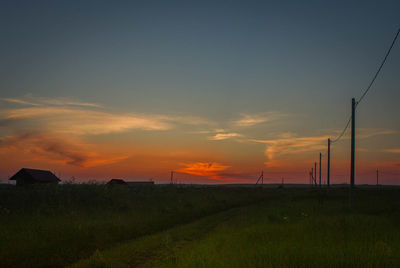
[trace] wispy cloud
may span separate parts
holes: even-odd
[[[154,130],[166,130],[171,128],[172,126],[164,116],[160,116],[133,114],[119,114],[75,108],[63,107],[32,107],[28,108],[22,108],[6,110],[2,112],[3,116],[2,120],[24,120],[27,125],[30,121],[40,128],[45,128],[51,131],[56,132],[78,135],[89,134],[101,134],[125,131],[131,129]]]
[[[87,167],[112,163],[126,159],[126,155],[115,155],[109,154],[105,155],[99,152],[106,146],[95,146],[82,141],[87,140],[87,135],[94,135],[114,133],[120,133],[132,130],[153,131],[165,131],[188,125],[211,126],[212,122],[199,117],[189,116],[109,112],[99,105],[90,103],[72,101],[67,99],[57,99],[35,98],[36,102],[30,102],[18,99],[7,99],[2,101],[15,103],[21,106],[16,108],[8,107],[0,110],[0,125],[3,135],[0,139],[0,147],[6,150],[19,150],[23,155],[31,154],[30,159],[41,159],[51,162],[59,162],[74,166]]]
[[[0,98],[0,100],[11,103],[19,104],[24,105],[36,106],[40,105],[40,104],[28,101],[22,99],[14,98]]]
[[[397,132],[398,131],[387,129],[373,129],[365,128],[361,128],[356,130],[360,133],[357,134],[357,138],[365,139],[377,136],[383,135],[387,135],[396,134]]]
[[[134,129],[145,130],[168,130],[179,124],[191,125],[202,124],[207,124],[210,122],[201,118],[195,117],[143,114],[128,114],[112,113],[103,111],[79,108],[72,107],[42,106],[37,107],[31,107],[2,110],[0,114],[0,122],[9,124],[16,121],[24,121],[25,125],[35,126],[41,129],[45,128],[54,132],[78,135],[93,134],[103,134],[117,132],[121,132]]]
[[[211,126],[215,125],[215,122],[212,121],[205,118],[193,116],[189,116],[169,115],[159,115],[155,117],[157,117],[162,120],[164,120],[167,122],[182,124],[187,125],[200,125]]]
[[[74,106],[93,107],[103,107],[99,104],[86,102],[76,101],[66,98],[40,98],[40,102],[43,104],[58,106]]]
[[[0,147],[4,150],[17,150],[24,154],[31,154],[36,160],[41,159],[47,162],[57,162],[79,167],[89,167],[114,163],[127,158],[127,155],[104,155],[94,152],[93,147],[87,144],[80,143],[74,140],[63,137],[62,139],[58,137],[50,136],[49,133],[32,132],[28,132],[5,137],[0,139]]]
[[[241,127],[246,127],[253,126],[259,124],[276,120],[283,117],[284,115],[283,113],[277,112],[273,111],[275,112],[270,112],[262,114],[241,114],[241,118],[233,122],[233,125]]]
[[[296,137],[295,134],[289,133],[285,133],[276,139],[262,140],[256,139],[250,140],[254,142],[267,144],[266,148],[265,153],[269,160],[274,160],[278,156],[283,155],[300,153],[325,149],[325,143],[329,136],[325,135],[321,136],[309,137]]]
[[[221,128],[217,128],[215,129],[199,130],[190,132],[190,133],[199,134],[212,134],[217,133],[226,132],[226,130]]]
[[[221,140],[225,140],[229,139],[242,137],[244,135],[237,133],[219,133],[215,134],[215,135],[208,138],[210,140],[214,140],[218,141]]]
[[[271,166],[275,166],[279,165],[279,159],[285,156],[293,155],[302,153],[324,151],[327,147],[327,140],[331,136],[326,135],[303,137],[299,137],[293,133],[284,133],[273,139],[248,139],[247,141],[251,142],[260,143],[266,144],[265,155],[267,156],[267,160],[266,165]],[[392,134],[397,132],[391,130],[373,129],[358,129],[359,133],[357,137],[360,139],[366,139],[380,135],[387,135]],[[365,148],[358,148],[358,151],[366,152],[369,149]],[[396,149],[394,149],[390,152],[396,152]],[[349,137],[345,136],[344,138],[346,139]]]
[[[400,148],[394,148],[392,149],[387,149],[383,150],[384,152],[393,153],[400,153]]]
[[[356,131],[356,137],[361,139],[365,139],[377,136],[384,135],[389,135],[398,133],[397,131],[388,129],[383,129],[365,128],[357,128]],[[346,134],[341,138],[343,139],[350,139],[350,132],[348,129],[347,134]],[[331,139],[333,139],[340,134],[342,130],[335,130],[334,132],[338,135],[331,136]]]
[[[0,100],[11,103],[30,106],[49,106],[47,105],[54,106],[73,106],[94,107],[101,107],[101,105],[95,103],[83,102],[75,100],[68,98],[53,98],[35,97],[29,94],[28,94],[21,98],[0,98]]]

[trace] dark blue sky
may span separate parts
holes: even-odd
[[[114,101],[123,107],[131,103],[132,91],[138,94],[143,106],[157,106],[161,109],[186,109],[190,107],[200,114],[203,107],[193,107],[190,96],[211,101],[213,107],[225,100],[226,105],[246,109],[246,100],[257,106],[269,104],[275,109],[282,105],[297,105],[298,100],[315,99],[324,103],[330,99],[336,103],[346,97],[357,95],[367,83],[399,24],[399,1],[331,1],[324,3],[320,1],[278,1],[274,2],[258,1],[200,1],[196,3],[165,1],[8,1],[2,2],[1,15],[1,87],[7,96],[18,96],[28,93],[38,95],[73,96],[97,102]],[[164,101],[169,95],[171,106],[165,106]],[[267,101],[271,98],[278,100],[271,104]]]

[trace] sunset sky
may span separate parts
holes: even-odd
[[[121,178],[128,180],[153,180],[157,183],[168,183],[171,170],[175,171],[175,178],[182,183],[254,183],[263,169],[266,183],[280,182],[283,176],[288,183],[308,183],[308,172],[323,152],[323,181],[326,177],[327,139],[338,137],[350,115],[351,97],[359,99],[378,68],[400,24],[400,0],[390,1],[112,1],[2,1],[0,5],[0,180],[5,180],[22,167],[52,170],[64,180],[74,177],[81,181]],[[400,184],[400,41],[395,46],[380,75],[364,100],[357,108],[357,122],[356,183],[375,183],[375,172],[378,167],[382,172],[382,183]],[[348,182],[350,164],[350,131],[332,147],[332,183]]]

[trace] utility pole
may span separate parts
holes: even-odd
[[[314,172],[312,167],[310,171],[308,174],[309,176],[310,174],[310,185],[312,188],[313,184],[313,174]]]
[[[262,170],[261,174],[258,179],[256,183],[256,186],[258,184],[261,179],[261,183],[263,186],[263,182],[264,176],[263,177],[263,172]]]
[[[379,171],[377,168],[376,173],[376,184],[378,187],[379,183]]]
[[[171,171],[171,175],[170,182],[171,186],[173,183],[173,177],[174,173],[175,172]]]
[[[328,152],[327,167],[327,186],[330,187],[330,151],[331,141],[329,137],[328,139]]]
[[[355,180],[355,115],[356,103],[355,98],[352,98],[352,105],[351,110],[352,108],[351,123],[351,179],[350,177],[351,188],[354,188]]]
[[[315,186],[317,186],[317,164],[315,161],[314,166],[314,178]]]
[[[263,174],[263,170],[261,174],[262,178],[262,184],[263,186],[263,181],[264,177]]]
[[[314,172],[313,168],[312,167],[310,174],[311,186],[313,186],[314,182],[314,174],[313,176]]]
[[[322,171],[322,167],[321,165],[322,159],[322,155],[320,152],[319,157],[319,187],[322,187],[322,173],[321,175]]]

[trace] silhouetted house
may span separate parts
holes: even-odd
[[[105,184],[109,186],[118,185],[125,185],[126,187],[127,183],[124,180],[120,179],[111,179],[110,181]]]
[[[45,170],[31,169],[23,168],[14,175],[8,180],[15,180],[17,186],[25,185],[38,184],[58,184],[61,180],[52,173],[52,172]]]
[[[129,181],[127,182],[122,179],[111,179],[110,181],[105,184],[110,186],[115,185],[133,186],[147,186],[154,185],[154,182],[152,181]]]

